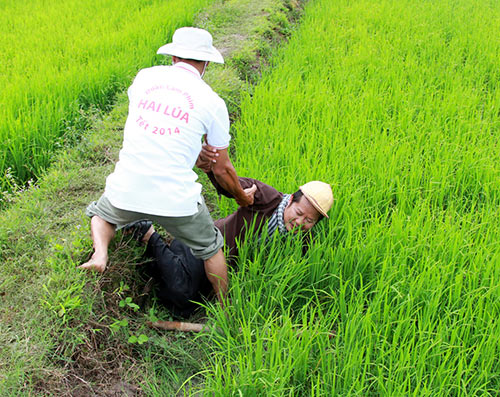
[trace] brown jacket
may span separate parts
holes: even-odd
[[[215,221],[215,226],[220,230],[223,235],[225,240],[225,244],[229,251],[229,262],[233,262],[238,255],[236,240],[244,241],[249,226],[254,224],[254,232],[260,234],[262,228],[278,206],[283,198],[283,194],[272,187],[262,182],[255,179],[239,177],[239,181],[243,189],[250,188],[254,183],[257,187],[254,198],[254,204],[247,207],[239,207],[238,210],[224,218]],[[215,179],[213,173],[206,174],[210,178],[218,193],[227,197],[232,198],[234,197],[219,185]]]

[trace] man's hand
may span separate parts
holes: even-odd
[[[219,157],[219,152],[218,154],[217,149],[206,143],[202,143],[202,148],[200,152],[195,165],[199,168],[206,173],[212,171],[212,165],[217,162],[217,157]]]
[[[212,170],[212,162],[204,160],[201,157],[201,151],[200,154],[197,159],[195,165],[195,166],[203,171],[203,172],[208,173]]]
[[[244,191],[247,197],[248,201],[247,200],[248,204],[246,205],[253,205],[254,201],[255,192],[257,191],[257,186],[254,184],[249,188],[244,189]]]
[[[217,157],[219,157],[219,153],[218,153],[216,148],[206,143],[202,143],[202,148],[200,152],[196,162],[196,166],[206,173],[212,171],[212,165],[217,162]]]
[[[219,155],[216,148],[212,146],[205,142],[205,143],[202,144],[202,148],[200,152],[200,156],[201,156],[203,160],[208,161],[216,164],[216,160]]]

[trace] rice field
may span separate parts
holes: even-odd
[[[2,53],[0,68],[0,139],[3,143],[0,152],[0,193],[37,176],[47,167],[56,150],[75,139],[87,125],[93,109],[104,109],[112,103],[115,93],[129,85],[138,69],[152,65],[156,59],[156,48],[168,40],[176,28],[190,23],[197,11],[208,4],[210,0],[133,0],[77,1],[34,0],[27,2],[7,0],[0,5],[0,46]]]
[[[238,271],[231,272],[229,302],[225,313],[216,303],[206,306],[213,332],[196,336],[189,350],[181,342],[188,337],[153,333],[143,347],[125,347],[149,369],[135,381],[146,395],[168,395],[179,383],[178,395],[253,396],[497,396],[500,389],[500,147],[500,2],[489,0],[438,0],[417,2],[408,0],[310,0],[299,28],[293,34],[289,43],[273,56],[272,64],[258,85],[242,100],[241,117],[233,127],[234,163],[239,175],[257,178],[289,194],[311,179],[330,182],[336,199],[329,218],[317,225],[314,242],[305,256],[297,239],[273,240],[261,246],[257,239],[241,247]],[[28,4],[8,0],[0,4],[0,47],[4,52],[0,70],[0,137],[4,143],[0,157],[0,191],[10,188],[13,180],[25,180],[41,173],[55,151],[82,129],[94,107],[107,108],[115,92],[128,85],[138,69],[158,62],[154,50],[168,39],[176,27],[188,23],[209,0],[62,2],[34,0]],[[7,383],[23,391],[30,378],[23,367],[37,366],[41,349],[30,340],[40,338],[40,330],[31,329],[27,335],[4,339],[19,345],[24,354],[13,365]],[[95,281],[74,270],[77,254],[63,261],[56,248],[46,261],[57,266],[71,293]],[[19,262],[23,278],[41,280],[46,267],[28,259],[35,254],[26,250]],[[76,301],[99,322],[105,322],[87,294]],[[234,202],[222,198],[220,210],[224,216],[234,209]],[[46,245],[21,228],[37,252]],[[67,243],[76,250],[87,242],[69,234]],[[198,372],[186,380],[176,361]],[[36,220],[40,207],[19,214]],[[19,312],[29,309],[34,297],[27,295]],[[120,345],[119,337],[112,332],[110,344]],[[5,284],[13,284],[18,273],[13,273]],[[47,347],[56,344],[48,331]],[[5,239],[2,249],[18,238]],[[140,314],[126,314],[140,323]],[[43,366],[38,373],[51,374]],[[70,351],[64,365],[72,360]]]
[[[307,255],[303,256],[298,241],[272,242],[266,247],[243,246],[239,270],[231,275],[231,310],[227,316],[214,307],[211,314],[222,331],[206,340],[212,359],[203,374],[204,395],[328,396],[341,395],[374,396],[494,396],[500,391],[500,198],[500,2],[486,0],[422,1],[312,0],[308,5],[303,21],[286,48],[274,57],[274,65],[242,105],[241,118],[235,127],[238,175],[254,177],[289,193],[308,180],[321,180],[331,183],[336,199],[329,219],[318,226],[316,237]],[[225,215],[235,207],[225,199],[220,203]]]

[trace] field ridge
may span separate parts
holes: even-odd
[[[110,114],[90,113],[86,116],[94,127],[84,134],[76,147],[59,153],[57,161],[42,175],[37,184],[11,197],[10,207],[0,213],[0,256],[4,265],[0,270],[0,342],[5,347],[0,354],[0,388],[4,395],[76,395],[81,394],[110,395],[116,388],[142,394],[138,385],[146,389],[159,387],[153,383],[165,381],[154,378],[153,363],[145,357],[165,349],[158,336],[151,352],[142,353],[143,360],[134,360],[134,347],[126,342],[127,338],[121,331],[116,334],[111,326],[121,317],[129,318],[130,323],[125,332],[134,333],[144,332],[145,314],[137,315],[120,312],[118,304],[125,296],[139,300],[145,281],[135,275],[135,264],[142,262],[139,249],[120,237],[111,247],[109,272],[103,277],[74,270],[90,252],[89,222],[84,215],[85,206],[101,194],[105,178],[111,171],[121,145],[121,132],[127,112],[127,93],[121,93]],[[303,1],[275,0],[216,1],[199,15],[193,25],[209,29],[214,37],[214,45],[221,48],[226,58],[227,67],[210,66],[205,78],[228,104],[232,119],[238,118],[240,92],[251,92],[251,84],[258,80],[272,50],[289,36],[302,11]],[[171,391],[183,383],[182,377],[164,386]],[[140,370],[150,374],[149,381],[140,380]],[[193,367],[185,369],[180,365],[186,377],[193,374]],[[178,350],[187,349],[180,338]],[[122,368],[127,361],[131,369]],[[99,347],[103,342],[108,348]],[[234,42],[236,30],[238,42]]]

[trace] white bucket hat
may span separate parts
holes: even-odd
[[[172,39],[172,43],[169,43],[159,48],[156,54],[177,56],[178,58],[191,59],[202,61],[208,61],[218,63],[224,63],[223,57],[219,51],[212,45],[212,37],[210,33],[203,29],[188,27],[184,27],[176,30]]]

